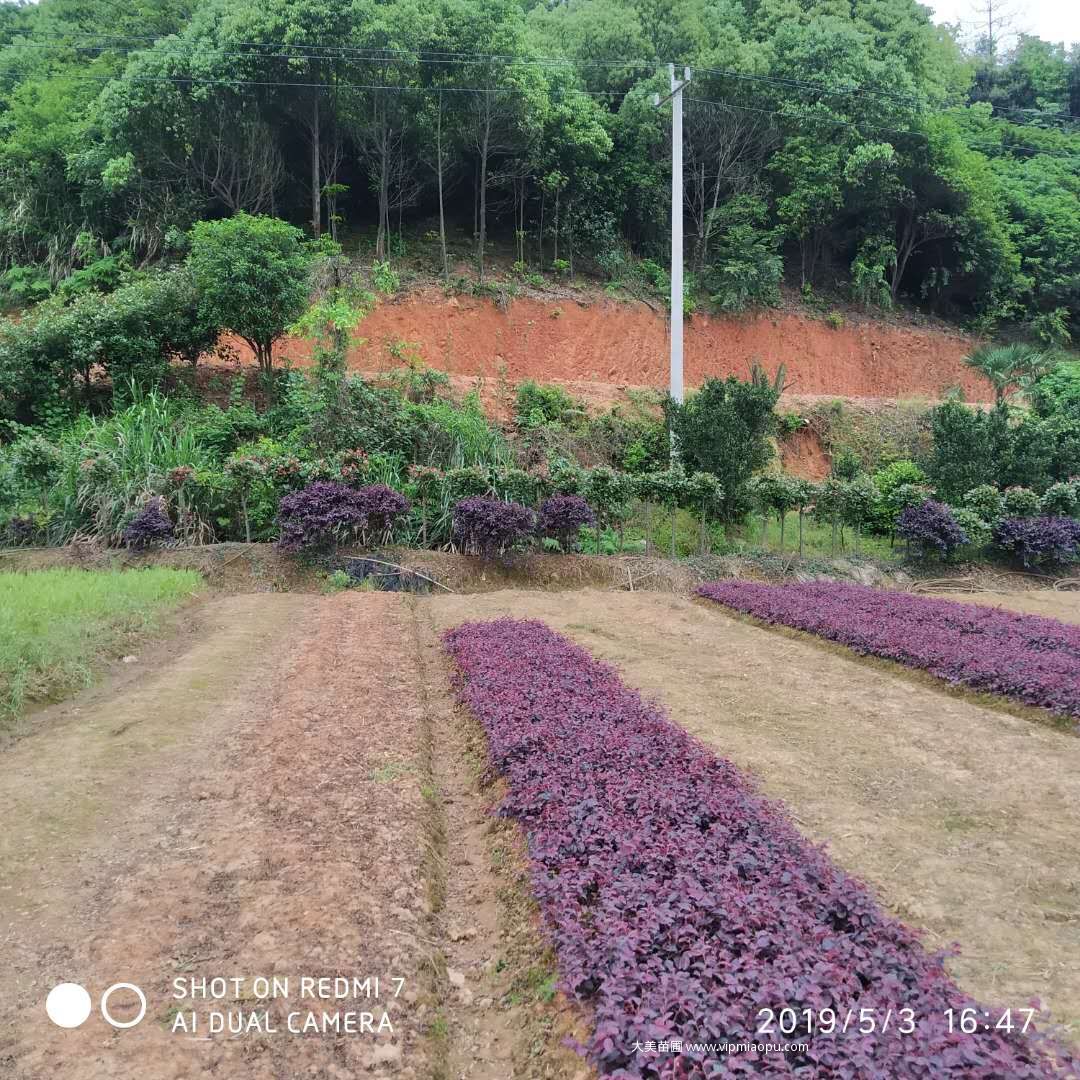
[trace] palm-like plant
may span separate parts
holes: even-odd
[[[983,375],[991,384],[994,390],[996,404],[1002,403],[1018,391],[1026,391],[1032,383],[1054,366],[1055,360],[1050,352],[1028,344],[1015,343],[1006,345],[988,345],[980,347],[966,357],[965,362],[969,367]]]

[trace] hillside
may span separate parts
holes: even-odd
[[[593,405],[610,403],[631,387],[666,388],[668,376],[667,317],[642,303],[610,300],[584,294],[578,299],[518,297],[501,304],[469,296],[447,297],[441,289],[428,288],[380,303],[363,322],[349,355],[349,367],[364,372],[387,371],[410,356],[454,376],[513,384],[524,379],[561,383]],[[962,358],[973,348],[972,338],[942,329],[849,317],[839,329],[807,314],[778,310],[730,318],[696,314],[687,322],[685,334],[685,375],[689,387],[711,376],[745,375],[755,359],[771,373],[782,363],[786,368],[789,395],[861,398],[939,398],[948,388],[960,386],[969,401],[990,399],[988,384],[965,367]],[[310,356],[310,343],[292,338],[281,345],[281,360],[303,365]],[[233,340],[237,353],[250,360],[250,350]]]

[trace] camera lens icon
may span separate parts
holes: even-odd
[[[63,983],[54,987],[47,996],[45,1006],[47,1014],[52,1022],[61,1028],[73,1029],[82,1025],[90,1015],[92,1004],[90,995],[82,985],[71,983]]]
[[[121,982],[112,985],[101,994],[99,1006],[103,1018],[114,1028],[125,1029],[135,1027],[144,1018],[147,1008],[146,996],[139,987],[131,983]],[[62,983],[54,987],[47,996],[45,1006],[47,1014],[52,1022],[61,1028],[70,1029],[78,1028],[88,1019],[92,1008],[92,1000],[87,990],[77,983]],[[118,1019],[110,1010],[109,1003],[114,994],[125,991],[136,999],[138,1006],[132,1019]],[[121,999],[121,1003],[113,1007],[119,1011],[126,1012],[135,1005]]]

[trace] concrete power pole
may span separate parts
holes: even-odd
[[[691,69],[685,66],[681,83],[676,79],[675,67],[672,63],[669,67],[671,93],[661,101],[659,94],[654,95],[654,106],[659,107],[671,100],[672,109],[671,266],[670,335],[670,395],[680,405],[684,399],[683,372],[683,208],[684,193],[683,172],[683,102],[682,91],[691,80]]]

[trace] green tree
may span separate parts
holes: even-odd
[[[965,364],[988,379],[993,389],[996,403],[1000,405],[1016,392],[1029,389],[1036,381],[1053,367],[1053,357],[1044,350],[1028,345],[1018,343],[998,346],[989,345],[980,347],[965,357]]]
[[[775,453],[769,438],[775,428],[775,406],[779,398],[780,388],[759,377],[745,382],[729,376],[726,380],[710,379],[680,407],[673,407],[672,424],[679,452],[689,469],[714,474],[724,490],[720,512],[721,521],[734,521],[745,512],[744,487],[751,476],[765,467]]]
[[[310,293],[310,272],[314,251],[300,230],[278,219],[240,213],[229,219],[199,222],[193,227],[187,263],[198,294],[199,309],[207,321],[239,336],[250,346],[264,375],[272,372],[274,344],[305,311]]]

